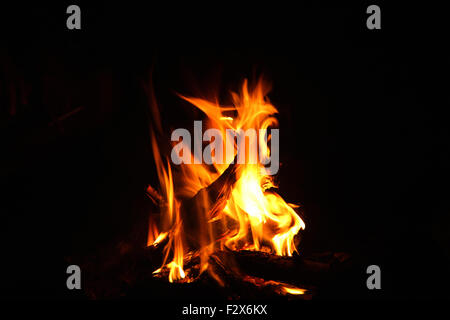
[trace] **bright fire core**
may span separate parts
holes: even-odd
[[[199,262],[199,273],[210,271],[208,267],[209,257],[217,250],[249,250],[269,252],[278,255],[291,256],[296,249],[293,237],[306,226],[294,209],[296,205],[287,203],[274,190],[276,186],[272,176],[264,172],[265,167],[262,162],[237,164],[232,161],[224,164],[172,164],[168,156],[163,153],[160,148],[162,141],[157,141],[157,136],[152,130],[152,146],[160,184],[159,193],[149,186],[149,193],[152,198],[157,198],[160,205],[160,219],[156,222],[152,220],[149,227],[148,246],[164,243],[164,260],[161,267],[155,273],[167,269],[169,282],[195,280],[185,267],[187,261],[197,257]],[[206,127],[220,130],[225,135],[227,129],[238,130],[256,129],[257,133],[279,125],[274,115],[279,111],[268,101],[267,94],[270,88],[261,79],[251,90],[245,80],[239,93],[231,93],[232,105],[222,106],[215,102],[193,97],[179,96],[202,111],[206,116]],[[259,152],[268,158],[270,154],[270,135],[266,138],[258,138]],[[156,103],[152,103],[152,111],[159,124],[155,126],[157,133],[162,133]],[[238,145],[234,144],[234,155],[238,153]],[[246,146],[244,151],[247,158],[250,149]]]

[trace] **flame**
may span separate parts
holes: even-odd
[[[234,158],[238,153],[238,147],[236,143],[225,145],[222,155],[226,154],[226,148],[231,148],[233,157],[226,157],[225,163],[172,165],[167,156],[163,159],[155,132],[152,130],[152,145],[160,186],[160,193],[161,220],[158,226],[151,222],[148,245],[157,245],[168,236],[168,241],[164,248],[164,260],[161,268],[154,272],[158,273],[165,269],[169,270],[169,282],[185,279],[187,275],[183,267],[185,258],[195,256],[200,257],[200,273],[208,268],[208,259],[215,249],[248,250],[267,251],[278,255],[291,256],[296,250],[293,238],[301,229],[305,229],[305,224],[294,210],[297,206],[286,203],[273,189],[277,187],[261,160],[270,156],[269,143],[272,137],[267,134],[269,129],[279,124],[274,116],[278,111],[267,98],[269,88],[261,79],[251,91],[244,80],[240,93],[231,93],[232,106],[222,106],[215,102],[193,97],[179,96],[184,100],[203,111],[207,118],[205,127],[219,130],[223,137],[227,137],[227,128],[235,131],[252,129],[265,133],[256,140],[259,145],[260,158],[252,162],[252,144],[245,145],[245,151],[241,151],[245,157],[246,163],[236,165],[232,164]],[[235,173],[236,181],[226,181],[218,196],[227,198],[223,205],[214,205],[215,200],[202,190],[221,178],[228,168]],[[185,199],[195,199],[195,212],[183,213]],[[284,287],[285,293],[302,294],[302,289]],[[155,102],[153,108],[154,115],[159,116]]]
[[[289,294],[296,295],[302,295],[306,293],[307,291],[308,290],[304,289],[293,287],[284,286],[283,289],[284,292]]]

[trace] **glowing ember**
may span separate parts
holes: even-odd
[[[261,79],[254,89],[250,90],[245,80],[240,93],[231,93],[233,106],[221,106],[217,103],[198,98],[179,96],[205,113],[207,129],[216,129],[225,137],[229,137],[229,130],[245,132],[250,129],[265,133],[256,139],[260,154],[256,162],[248,161],[242,164],[232,162],[233,158],[243,156],[254,161],[251,136],[245,137],[251,142],[243,148],[237,143],[228,143],[219,150],[215,148],[213,153],[214,161],[210,164],[196,162],[194,154],[182,155],[184,159],[189,158],[194,160],[192,164],[183,163],[175,165],[171,163],[167,154],[163,156],[154,131],[152,131],[152,145],[160,186],[159,194],[151,187],[149,191],[151,198],[157,198],[161,209],[161,217],[158,225],[151,220],[147,245],[159,245],[165,240],[163,266],[153,273],[159,273],[163,270],[169,271],[168,280],[171,282],[179,280],[190,281],[194,278],[184,267],[185,263],[194,257],[198,258],[200,273],[208,270],[213,277],[218,278],[208,267],[208,259],[214,251],[228,249],[237,251],[242,249],[268,252],[278,255],[291,256],[296,249],[293,238],[306,225],[294,210],[297,206],[287,203],[272,189],[276,188],[273,177],[266,167],[271,155],[269,142],[274,143],[268,129],[278,125],[275,115],[278,111],[267,99],[268,88]],[[296,295],[303,294],[306,290],[285,284],[282,289],[284,293]],[[178,149],[186,150],[183,146],[187,141],[178,141]],[[158,115],[157,106],[152,104],[154,116]],[[226,161],[216,161],[226,153]],[[161,136],[161,127],[157,125],[158,132]],[[228,157],[231,149],[232,156]]]
[[[297,288],[293,287],[288,287],[287,286],[283,287],[283,289],[286,293],[294,295],[300,295],[305,294],[306,290],[304,289]]]

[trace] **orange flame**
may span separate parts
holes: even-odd
[[[152,144],[159,180],[162,200],[161,207],[161,222],[159,226],[150,225],[148,245],[156,245],[168,236],[168,241],[164,249],[164,260],[161,268],[154,272],[158,273],[164,268],[168,268],[170,282],[185,278],[184,259],[188,256],[200,256],[200,272],[207,269],[209,256],[215,248],[237,250],[264,250],[279,255],[291,256],[295,250],[294,237],[301,229],[305,229],[305,224],[293,209],[297,206],[286,203],[280,195],[273,191],[276,186],[273,180],[273,176],[269,175],[261,161],[245,163],[236,167],[236,181],[225,186],[231,189],[223,206],[212,210],[210,205],[217,199],[209,199],[207,193],[204,197],[202,191],[218,179],[229,167],[233,160],[227,158],[225,162],[211,164],[188,164],[172,165],[167,157],[163,161],[154,132],[152,130]],[[198,98],[179,96],[205,113],[207,117],[207,128],[217,128],[226,138],[228,129],[240,130],[254,129],[258,132],[268,132],[270,128],[279,125],[274,115],[279,111],[267,100],[268,87],[261,79],[252,91],[245,79],[240,93],[231,93],[233,105],[224,107],[217,103]],[[260,157],[270,157],[270,134],[266,139],[261,135],[258,140]],[[183,215],[183,200],[195,197],[196,212]],[[287,294],[302,294],[299,289],[285,288]],[[245,157],[251,159],[251,147],[250,143],[245,148]],[[235,142],[231,145],[234,157],[238,152],[237,146]],[[194,219],[195,223],[189,223],[189,219]],[[177,190],[173,189],[176,181]],[[231,148],[228,143],[225,148]],[[224,196],[222,190],[219,196]],[[155,109],[154,114],[159,115]]]
[[[285,286],[284,288],[283,286],[283,291],[286,293],[294,295],[302,295],[306,293],[307,291],[308,290],[304,289],[292,287]]]

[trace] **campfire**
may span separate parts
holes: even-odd
[[[280,295],[304,295],[308,290],[289,283],[246,274],[241,268],[246,262],[262,265],[273,263],[280,265],[290,264],[293,254],[299,255],[299,231],[306,229],[299,205],[288,203],[276,192],[277,188],[274,177],[278,169],[279,134],[276,108],[267,97],[271,87],[262,78],[251,88],[245,79],[239,91],[231,93],[232,105],[222,106],[219,102],[179,95],[179,97],[202,111],[206,118],[194,122],[194,138],[192,149],[190,132],[185,129],[174,130],[171,138],[172,144],[170,154],[167,146],[170,142],[163,132],[156,101],[152,95],[151,106],[154,123],[151,130],[152,146],[160,186],[149,186],[147,192],[153,202],[159,206],[159,213],[150,219],[147,245],[151,248],[160,248],[162,252],[162,262],[160,267],[153,271],[154,276],[174,283],[191,283],[203,276],[210,277],[222,287],[236,281],[267,289]]]
[[[300,241],[306,227],[304,209],[299,205],[286,202],[278,192],[277,173],[280,166],[279,159],[280,128],[276,117],[279,110],[268,100],[269,85],[261,79],[252,86],[245,79],[237,93],[231,93],[229,106],[217,101],[179,95],[179,100],[188,106],[187,111],[199,109],[202,116],[187,128],[178,128],[170,132],[164,128],[152,83],[146,88],[150,107],[150,141],[157,175],[146,189],[146,197],[139,198],[142,215],[136,221],[134,228],[116,240],[81,258],[72,257],[73,261],[84,260],[81,267],[85,272],[85,291],[91,299],[114,298],[135,298],[169,299],[187,297],[195,299],[272,299],[303,300],[335,294],[343,275],[350,274],[349,254],[330,252],[312,253],[299,250]],[[148,218],[149,225],[144,225],[142,220]]]

